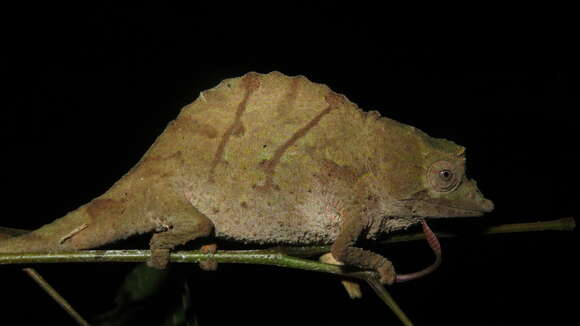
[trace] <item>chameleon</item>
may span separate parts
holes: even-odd
[[[133,168],[116,182],[106,192],[62,217],[27,234],[0,241],[0,253],[49,252],[72,251],[98,247],[136,234],[151,233],[149,266],[165,268],[169,261],[170,250],[196,239],[226,239],[248,244],[304,245],[331,244],[331,256],[343,264],[376,271],[381,283],[392,284],[397,278],[392,262],[380,255],[356,245],[363,239],[375,240],[382,235],[405,229],[428,218],[480,216],[493,210],[493,203],[482,195],[474,181],[465,175],[465,148],[445,139],[433,138],[420,130],[381,115],[375,111],[364,111],[345,96],[334,92],[326,85],[313,82],[303,76],[290,77],[278,72],[263,74],[251,72],[240,77],[225,79],[214,88],[201,92],[196,100],[182,109]]]

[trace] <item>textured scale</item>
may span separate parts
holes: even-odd
[[[364,166],[357,167],[359,171],[350,171],[335,160],[348,142],[355,140],[347,130],[351,128],[354,120],[364,126],[366,117],[361,111],[343,97],[332,92],[326,86],[312,83],[303,77],[288,78],[275,72],[261,77],[252,73],[240,79],[226,80],[215,88],[206,92],[195,102],[183,110],[178,119],[183,122],[200,120],[209,121],[207,125],[225,131],[219,136],[202,140],[191,149],[192,153],[203,151],[208,147],[216,148],[203,158],[207,167],[191,184],[188,197],[193,204],[213,221],[217,235],[243,241],[300,243],[332,242],[338,234],[341,221],[340,208],[340,191],[348,181],[339,178],[352,178],[365,173]],[[236,93],[233,107],[223,107],[224,99]],[[334,172],[338,178],[334,181],[327,176]]]

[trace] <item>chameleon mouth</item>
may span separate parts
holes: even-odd
[[[432,197],[428,197],[423,199],[425,207],[426,216],[443,217],[465,217],[480,216],[486,213],[490,212],[494,209],[494,205],[492,201],[485,198],[479,190],[473,180],[465,179],[455,191],[442,195]]]
[[[492,201],[486,199],[476,202],[469,202],[451,203],[444,199],[432,199],[416,203],[415,210],[419,213],[424,212],[423,216],[432,218],[443,217],[474,217],[481,216],[485,213],[491,212],[494,208],[494,205]]]
[[[436,201],[427,201],[431,204],[438,207],[445,208],[452,210],[457,214],[468,214],[464,216],[480,216],[486,213],[493,211],[494,205],[492,201],[485,199],[482,201],[477,203],[465,205],[449,204],[443,203],[439,203]]]

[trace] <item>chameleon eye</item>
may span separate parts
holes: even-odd
[[[430,185],[435,191],[442,192],[448,192],[454,190],[458,185],[461,178],[460,174],[456,166],[450,162],[446,161],[437,161],[432,164],[427,173],[427,179]]]
[[[453,178],[453,172],[449,170],[443,170],[439,171],[439,176],[443,181],[447,181]]]

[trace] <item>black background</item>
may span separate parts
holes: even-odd
[[[393,20],[397,12],[386,13],[376,8],[341,8],[310,5],[275,8],[252,13],[224,6],[220,8],[155,6],[35,7],[5,10],[2,31],[2,70],[5,83],[2,110],[2,152],[5,176],[2,226],[32,229],[59,217],[105,191],[113,182],[131,168],[182,107],[225,78],[240,76],[249,71],[266,72],[277,70],[289,75],[303,74],[313,81],[324,83],[362,107],[422,129],[432,136],[447,138],[467,147],[468,171],[497,209],[483,218],[431,222],[433,229],[448,227],[467,230],[479,225],[548,220],[576,214],[578,197],[577,120],[579,76],[576,25],[560,15],[564,12],[475,17],[466,13],[459,22],[440,17]],[[444,263],[437,272],[419,281],[391,287],[391,293],[415,324],[501,325],[506,324],[563,324],[576,322],[577,231],[464,237],[443,240]],[[352,302],[332,276],[270,267],[222,264],[216,273],[191,272],[189,284],[200,324],[217,325],[233,322],[269,325],[278,321],[304,325],[332,324],[398,324],[391,312],[364,286],[364,299]],[[131,265],[40,265],[38,269],[81,313],[89,317],[111,308],[114,293]],[[72,324],[68,317],[16,267],[1,266],[0,323],[45,321]],[[409,243],[375,249],[392,259],[400,271],[419,269],[433,259],[425,243]]]

